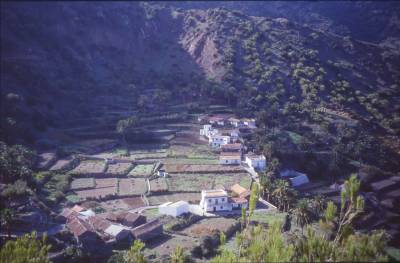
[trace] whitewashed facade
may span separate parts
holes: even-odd
[[[160,214],[163,214],[172,216],[176,217],[188,212],[189,212],[189,204],[185,201],[179,201],[174,203],[170,202],[165,203],[159,206],[158,210]]]
[[[221,189],[218,189],[214,190],[202,190],[201,195],[200,207],[201,207],[203,211],[208,212],[227,211],[231,211],[232,209],[232,205],[229,201],[229,199],[228,195],[226,191]]]
[[[245,160],[245,161],[249,167],[253,168],[254,170],[258,170],[262,171],[266,169],[266,159],[264,155],[247,154]]]
[[[209,137],[209,143],[212,147],[216,148],[220,148],[222,145],[226,145],[226,144],[230,143],[230,136],[220,135],[216,134],[218,135],[213,135]]]

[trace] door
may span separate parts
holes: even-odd
[[[213,212],[216,212],[216,207],[214,205],[213,209]]]

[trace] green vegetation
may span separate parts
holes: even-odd
[[[0,253],[0,261],[3,262],[17,263],[32,262],[41,262],[45,263],[50,262],[48,258],[48,254],[50,246],[46,244],[46,236],[44,236],[40,239],[37,239],[36,233],[34,232],[31,234],[27,234],[23,236],[11,241],[7,241],[5,245],[1,248]]]

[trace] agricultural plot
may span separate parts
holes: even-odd
[[[95,180],[95,188],[101,188],[112,187],[116,187],[117,185],[118,179],[116,178],[99,178]]]
[[[201,198],[201,197],[200,193],[175,193],[173,194],[158,195],[148,196],[147,198],[151,206],[152,205],[159,205],[168,202],[176,202],[182,200],[192,203],[199,203]]]
[[[93,174],[91,175],[99,174],[103,173],[105,169],[105,163],[102,161],[82,161],[76,168],[71,171],[71,173],[78,175]]]
[[[207,158],[168,158],[161,161],[165,164],[179,164],[198,165],[202,164],[205,165],[217,165],[219,161],[218,160],[217,158],[211,158],[213,159]]]
[[[145,206],[145,204],[142,198],[140,197],[131,197],[127,198],[121,199],[128,207],[128,209],[133,209]]]
[[[170,178],[167,178],[169,192],[199,192],[205,189],[212,189],[216,187],[223,187],[226,189],[230,189],[231,186],[238,183],[245,187],[249,188],[251,183],[251,178],[247,174],[243,173],[239,173],[235,174],[172,174]]]
[[[71,190],[76,190],[90,188],[94,188],[95,186],[95,179],[93,178],[77,178],[72,181],[70,187]]]
[[[167,179],[170,192],[199,192],[203,189],[213,189],[214,183],[214,179],[215,175],[199,174],[175,174]]]
[[[237,183],[244,187],[248,189],[250,189],[251,183],[251,178],[248,174],[244,173],[236,173],[234,174],[229,174],[217,175],[213,178],[215,179],[214,184],[216,186],[222,186],[226,189],[230,189],[231,186]]]
[[[119,183],[118,196],[139,195],[143,194],[147,191],[147,187],[146,180],[141,178],[126,178],[124,179],[120,179]]]
[[[195,247],[199,245],[199,241],[194,238],[186,236],[180,235],[167,235],[165,234],[160,237],[154,239],[147,243],[147,247],[144,251],[145,256],[153,257],[151,256],[156,254],[155,262],[162,262],[162,259],[172,254],[176,247],[179,246],[187,253],[188,253]]]
[[[136,165],[129,173],[128,176],[135,177],[146,177],[150,176],[153,170],[154,165],[152,164],[138,164],[140,165]]]
[[[284,222],[284,221],[286,214],[287,213],[267,213],[263,211],[261,212],[255,211],[251,218],[252,221],[257,221],[255,222],[270,224],[275,221],[277,221]]]
[[[116,175],[126,175],[131,170],[133,165],[131,164],[133,163],[122,163],[108,164],[108,167],[106,172],[107,174]]]
[[[66,159],[61,159],[57,160],[53,166],[51,166],[49,170],[52,171],[56,171],[65,169],[70,166],[73,161],[73,159],[71,158],[64,158]]]
[[[181,157],[190,158],[200,158],[209,159],[216,158],[216,155],[217,156],[207,144],[192,144],[188,145],[174,144],[174,141],[172,141],[172,144],[168,152],[168,157],[178,157],[183,158]]]
[[[246,171],[240,166],[232,165],[229,166],[227,164],[226,166],[222,165],[209,165],[201,164],[197,165],[185,164],[165,164],[164,169],[169,173],[242,173]]]
[[[195,238],[201,238],[207,236],[211,236],[217,233],[222,232],[226,233],[234,231],[239,225],[238,221],[232,218],[227,218],[219,217],[217,218],[210,218],[204,219],[184,229],[179,233]]]
[[[74,192],[78,195],[77,196],[83,199],[92,198],[103,198],[109,196],[118,194],[117,193],[117,187],[115,186],[113,187],[109,187],[99,188],[84,190],[77,190]]]
[[[168,186],[165,178],[155,178],[157,179],[150,180],[150,186],[151,192],[164,192],[168,191]]]

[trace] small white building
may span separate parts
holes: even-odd
[[[222,152],[219,158],[219,164],[224,165],[239,165],[241,162],[241,154],[239,153],[235,153],[229,154],[229,155],[225,153],[224,155]]]
[[[239,134],[240,134],[238,130],[232,130],[230,133],[231,143],[236,143],[239,139]]]
[[[229,120],[228,120],[231,125],[235,127],[241,127],[242,125],[242,123],[239,119],[235,118],[229,118]]]
[[[229,201],[229,199],[228,195],[226,191],[221,189],[218,189],[214,190],[202,190],[201,195],[200,207],[201,207],[203,211],[207,212],[226,211],[231,211],[232,209],[232,205]]]
[[[207,125],[203,125],[203,127],[204,128],[200,129],[200,135],[203,136],[207,136],[208,133],[212,130],[212,126],[208,124]]]
[[[262,171],[266,169],[266,159],[264,155],[258,155],[251,153],[247,154],[246,153],[245,161],[249,167],[253,168],[254,170],[258,170]]]
[[[222,117],[210,117],[209,119],[209,123],[211,124],[215,124],[220,126],[224,126],[225,124],[225,119]]]
[[[160,214],[163,214],[172,216],[176,217],[189,212],[189,205],[187,202],[183,201],[179,201],[174,203],[172,202],[168,202],[163,204],[159,206],[158,210]]]
[[[163,169],[159,169],[157,172],[157,175],[160,177],[168,177],[168,173]]]
[[[292,170],[285,170],[281,172],[280,173],[281,177],[286,178],[288,178],[291,183],[292,186],[295,187],[300,186],[302,185],[310,182],[308,177],[306,174],[302,173]]]
[[[244,208],[247,209],[248,205],[248,200],[242,197],[232,197],[231,196],[230,201],[232,205],[232,209],[240,209]]]
[[[242,118],[242,121],[243,125],[249,128],[256,128],[256,124],[255,119],[244,118],[243,120]]]
[[[230,143],[230,136],[220,135],[216,134],[218,135],[213,135],[209,137],[209,143],[212,147],[216,148],[220,148],[222,145],[226,145],[226,144]]]

